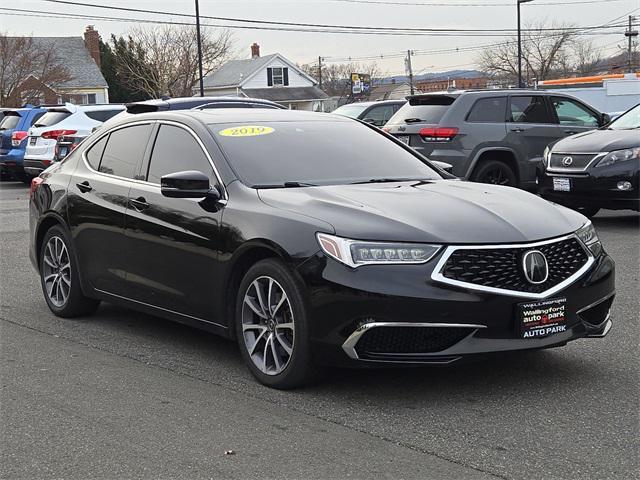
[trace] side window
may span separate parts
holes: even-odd
[[[147,180],[152,183],[159,184],[162,176],[172,173],[190,170],[200,171],[209,177],[212,184],[217,183],[210,163],[198,142],[187,130],[171,125],[160,125],[151,156]]]
[[[268,67],[267,70],[267,82],[268,86],[289,86],[288,71],[288,67]]]
[[[131,179],[135,178],[138,168],[142,161],[152,127],[151,123],[143,125],[136,125],[119,129],[110,133],[99,167],[100,172]]]
[[[383,105],[381,106],[374,107],[368,111],[365,115],[365,120],[371,119],[373,124],[377,126],[384,126],[394,113],[392,105]]]
[[[509,121],[516,123],[526,123],[549,124],[553,122],[546,106],[544,97],[540,96],[512,96],[510,99],[510,114]]]
[[[98,170],[100,163],[108,137],[108,135],[106,135],[97,142],[89,148],[85,155],[88,163],[93,170]]]
[[[552,97],[551,100],[559,121],[561,125],[581,126],[590,127],[595,127],[599,126],[599,122],[597,116],[591,111],[584,106],[571,99],[559,97]]]
[[[505,123],[506,107],[507,101],[506,97],[490,97],[477,100],[472,107],[466,119],[467,122],[494,123]]]
[[[90,111],[84,112],[86,116],[92,119],[97,121],[104,122],[108,120],[123,110],[98,110],[96,111]]]

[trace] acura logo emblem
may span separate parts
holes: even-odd
[[[523,257],[523,270],[526,280],[532,284],[543,284],[548,278],[548,265],[547,260],[543,253],[537,250],[532,250],[525,253]]]
[[[562,163],[563,165],[568,167],[569,166],[573,163],[573,158],[570,156],[566,156],[562,159]]]

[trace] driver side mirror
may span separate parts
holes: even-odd
[[[611,122],[611,118],[609,114],[605,113],[602,113],[601,116],[601,121],[600,126],[602,126],[606,125]]]
[[[161,177],[161,192],[163,196],[171,198],[211,198],[216,200],[220,200],[220,194],[216,188],[212,188],[209,181],[209,177],[198,171],[183,171],[166,175]]]

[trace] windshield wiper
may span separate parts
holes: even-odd
[[[367,180],[354,182],[349,183],[352,185],[362,184],[375,183],[388,183],[397,182],[416,181],[420,181],[421,179],[398,178],[375,178]]]
[[[294,181],[288,181],[281,184],[263,184],[253,185],[252,188],[259,189],[266,189],[287,188],[311,187],[319,186],[318,185],[310,183]]]

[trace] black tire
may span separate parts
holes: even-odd
[[[7,172],[0,172],[0,181],[3,182],[7,181],[11,181],[13,178],[11,174]]]
[[[93,314],[101,301],[85,297],[81,288],[78,270],[76,263],[76,258],[72,249],[72,244],[65,229],[60,226],[53,226],[45,234],[40,249],[39,265],[41,284],[45,300],[50,310],[58,317],[69,318]],[[62,260],[53,260],[57,265],[57,269],[51,265],[51,256],[54,243],[58,246],[63,245],[66,250],[66,257],[62,254]],[[49,292],[54,290],[55,280],[44,280],[55,274],[59,275],[57,281],[59,295],[54,295]],[[51,250],[48,250],[48,245],[52,246]],[[63,293],[67,292],[66,299]],[[62,247],[57,250],[62,252]],[[68,267],[64,267],[68,262]],[[62,264],[64,268],[59,268]]]
[[[19,181],[20,181],[27,185],[30,185],[32,180],[34,177],[30,175],[26,174],[21,174],[16,177]]]
[[[279,389],[290,389],[306,385],[314,381],[319,370],[313,365],[309,337],[309,308],[305,299],[303,283],[281,261],[274,259],[265,259],[253,265],[245,275],[239,286],[235,312],[236,318],[236,335],[242,356],[250,371],[258,381],[267,386]],[[245,302],[245,295],[252,297],[258,306],[257,298],[250,293],[256,293],[254,282],[268,283],[268,279],[274,280],[274,292],[280,289],[285,293],[288,305],[284,304],[276,313],[268,315],[272,320],[262,319]],[[275,355],[282,360],[281,354],[288,356],[281,342],[276,340],[279,334],[287,336],[287,330],[280,330],[275,326],[288,324],[293,323],[293,336],[286,340],[292,351],[279,374],[274,366],[272,373],[265,373],[256,363],[256,357],[263,350],[263,357],[270,358],[275,366]],[[253,320],[260,322],[272,322],[273,329],[259,330],[247,329],[247,339],[243,330],[243,325],[260,327],[258,323],[252,324]],[[249,351],[249,342],[253,342],[256,347],[253,358]],[[258,339],[263,335],[270,335],[274,350],[269,349],[269,338]],[[264,301],[272,305],[279,302],[268,299]],[[290,307],[291,315],[286,315]],[[268,363],[265,359],[263,367]],[[273,298],[278,298],[275,292]]]
[[[593,217],[600,211],[600,207],[578,207],[574,209],[577,211],[588,218],[592,218]]]
[[[497,160],[487,160],[481,162],[475,169],[471,177],[472,182],[493,184],[506,186],[517,187],[518,183],[517,176],[514,170],[505,162]]]

